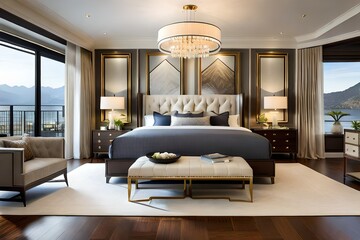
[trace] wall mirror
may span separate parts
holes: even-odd
[[[127,53],[123,54],[101,54],[101,92],[102,96],[109,96],[124,97],[125,100],[124,109],[114,109],[115,113],[114,118],[122,120],[125,123],[131,123],[131,54]],[[107,119],[108,110],[102,110],[101,117],[102,121],[103,120]]]
[[[284,123],[288,122],[288,113],[287,109],[264,109],[264,96],[277,96],[288,97],[288,53],[258,53],[257,56],[257,114],[265,113],[265,115],[270,122],[273,117],[274,119],[274,113],[276,118],[279,123]]]

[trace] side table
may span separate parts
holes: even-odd
[[[251,129],[253,132],[259,134],[263,136],[269,140],[272,146],[272,152],[275,153],[289,153],[292,158],[296,158],[297,150],[298,150],[297,141],[297,129],[291,128],[287,129]]]
[[[93,130],[92,133],[92,148],[94,156],[95,157],[96,157],[100,154],[108,154],[109,146],[110,146],[112,141],[117,137],[129,131],[130,130]]]
[[[358,161],[360,161],[360,131],[356,130],[345,129],[344,132],[344,183],[345,181],[347,176],[354,178],[356,180],[360,181],[360,172],[357,171],[353,172],[348,172],[347,169],[347,164],[349,160]]]

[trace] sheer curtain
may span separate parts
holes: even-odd
[[[92,116],[94,112],[92,108],[94,99],[94,85],[92,65],[92,54],[88,51],[68,42],[66,50],[66,74],[67,78],[65,82],[65,157],[68,159],[74,158],[79,159],[91,157],[91,130],[94,124]]]
[[[324,123],[323,96],[323,80],[322,57],[322,47],[313,47],[315,48],[299,49],[297,53],[298,57],[297,66],[297,114],[297,125],[299,137],[299,148],[298,157],[302,158],[313,159],[324,158],[325,154],[324,147],[324,136],[323,127]]]

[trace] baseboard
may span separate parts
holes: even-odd
[[[344,157],[344,153],[342,152],[325,152],[325,158],[342,158]]]

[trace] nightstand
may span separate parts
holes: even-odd
[[[275,153],[289,153],[293,159],[294,157],[295,159],[297,152],[297,129],[289,128],[291,129],[251,129],[253,132],[261,135],[267,138],[270,142],[272,146],[272,152]]]
[[[360,161],[360,131],[356,130],[345,129],[344,132],[344,183],[345,181],[347,176],[351,177],[359,181],[360,181],[360,172],[357,171],[353,172],[348,172],[347,169],[347,164],[349,160],[358,161]]]
[[[129,131],[130,130],[93,130],[92,133],[92,146],[94,157],[98,156],[100,154],[108,154],[109,147],[114,138],[123,134]]]

